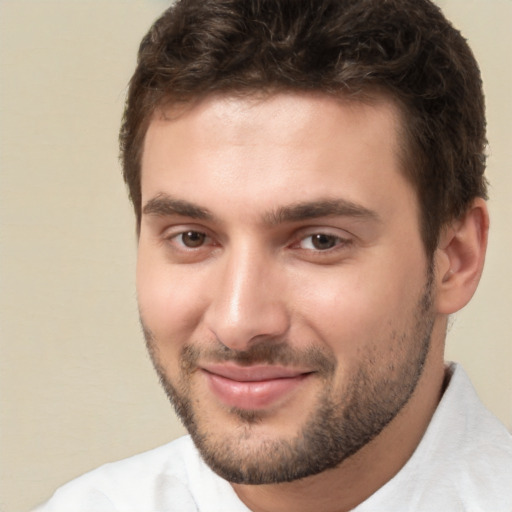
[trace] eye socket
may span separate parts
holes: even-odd
[[[160,241],[166,257],[172,262],[178,264],[196,263],[209,258],[218,252],[219,246],[215,238],[210,235],[206,230],[195,229],[195,226],[174,225],[170,227],[160,235]]]
[[[181,244],[188,248],[196,248],[200,247],[204,244],[207,237],[206,234],[196,231],[188,231],[182,233],[178,235],[179,241],[180,239]]]

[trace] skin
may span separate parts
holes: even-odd
[[[419,442],[441,396],[444,376],[443,351],[447,315],[461,308],[473,294],[481,274],[489,221],[483,200],[476,200],[465,217],[443,228],[440,245],[433,257],[435,272],[429,282],[429,262],[420,237],[418,204],[413,188],[401,172],[398,138],[400,117],[392,102],[381,97],[370,103],[349,102],[322,95],[281,93],[262,98],[209,97],[181,112],[157,112],[148,128],[142,163],[142,215],[138,251],[137,282],[140,312],[152,358],[169,394],[186,398],[181,410],[197,428],[196,436],[208,447],[232,450],[240,466],[261,456],[259,446],[273,447],[265,456],[301,437],[304,427],[317,416],[322,402],[335,403],[335,410],[344,411],[350,401],[378,408],[391,401],[390,416],[361,446],[333,468],[295,481],[262,485],[232,484],[239,496],[253,511],[350,510],[379,488],[403,466]],[[266,394],[244,384],[238,396],[228,385],[228,401],[235,396],[236,408],[212,388],[211,365],[221,364],[225,353],[236,368],[287,367],[300,374],[283,393]],[[407,385],[387,388],[382,384],[391,381]],[[363,371],[367,388],[356,379]],[[273,347],[284,347],[280,357]]]

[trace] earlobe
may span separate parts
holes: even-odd
[[[444,228],[441,234],[439,245],[435,255],[437,292],[436,299],[436,309],[439,314],[451,314],[463,308],[469,301],[475,292],[482,273],[486,252],[489,224],[489,216],[485,201],[477,197],[465,214]]]

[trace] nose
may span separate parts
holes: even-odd
[[[247,248],[234,253],[226,254],[218,263],[217,272],[210,289],[210,302],[204,318],[207,327],[221,343],[233,350],[242,351],[246,350],[253,344],[265,339],[282,338],[289,328],[289,317],[283,292],[285,286],[283,273],[277,264],[271,262],[272,258]]]

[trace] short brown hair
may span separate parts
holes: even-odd
[[[180,0],[165,12],[154,24],[140,45],[137,67],[130,84],[120,137],[121,155],[124,175],[139,223],[141,214],[141,159],[146,131],[155,109],[167,103],[186,102],[219,92],[235,94],[277,90],[313,91],[359,98],[377,90],[391,97],[401,109],[403,115],[402,138],[404,171],[417,191],[421,211],[422,235],[427,254],[431,256],[436,249],[441,228],[447,222],[464,214],[475,197],[486,197],[485,162],[485,109],[479,68],[465,39],[445,18],[438,7],[428,0]]]

